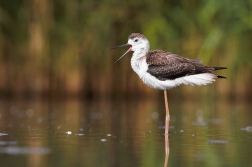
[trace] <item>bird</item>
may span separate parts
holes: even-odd
[[[165,104],[166,108],[166,115],[165,134],[169,135],[168,132],[170,117],[168,103],[167,94],[167,90],[174,88],[183,84],[188,85],[198,85],[198,86],[210,84],[214,82],[219,78],[227,78],[225,77],[211,73],[216,70],[220,70],[227,69],[226,67],[212,67],[203,65],[201,60],[185,58],[173,53],[167,51],[161,50],[150,50],[150,43],[146,37],[142,34],[138,33],[133,33],[129,35],[127,43],[110,49],[114,49],[128,46],[130,48],[115,62],[117,62],[124,56],[129,52],[133,52],[131,59],[131,65],[132,69],[136,72],[141,80],[147,85],[152,88],[164,91]]]

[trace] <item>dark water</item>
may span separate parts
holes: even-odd
[[[67,167],[71,166],[78,167],[137,167],[141,166],[150,167],[164,167],[165,151],[164,144],[165,140],[164,133],[164,126],[165,110],[163,101],[153,100],[111,101],[102,100],[98,101],[82,101],[78,100],[60,101],[1,101],[0,102],[0,167]],[[171,121],[169,135],[170,150],[168,166],[218,167],[252,167],[252,110],[250,102],[231,102],[223,100],[207,100],[202,101],[185,100],[181,101],[170,101]]]

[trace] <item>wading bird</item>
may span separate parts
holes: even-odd
[[[168,103],[167,96],[167,90],[171,89],[178,86],[182,84],[188,85],[206,85],[214,82],[218,78],[227,78],[225,77],[213,74],[212,71],[218,70],[227,69],[226,67],[211,67],[201,64],[201,60],[185,58],[175,54],[166,51],[160,50],[150,50],[150,44],[147,38],[143,35],[139,33],[132,33],[128,38],[128,43],[123,45],[112,48],[110,49],[121,48],[119,47],[129,46],[129,48],[116,62],[129,52],[132,51],[134,52],[131,59],[131,66],[145,84],[152,88],[160,90],[164,90],[164,94],[166,110],[165,135],[168,135],[169,123],[170,119]]]

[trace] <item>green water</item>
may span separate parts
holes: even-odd
[[[79,167],[158,167],[164,166],[165,152],[164,122],[165,114],[164,102],[159,100],[105,101],[107,100],[93,101],[78,100],[60,101],[44,101],[40,100],[36,101],[1,101],[0,102],[0,167],[66,167],[70,166]],[[195,101],[190,100],[176,101],[170,100],[170,106],[171,118],[169,136],[170,153],[168,166],[205,167],[252,167],[252,123],[251,104],[248,102],[231,102],[223,100]]]

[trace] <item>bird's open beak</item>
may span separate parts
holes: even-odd
[[[114,63],[118,62],[124,55],[125,55],[129,52],[132,51],[132,45],[128,44],[125,44],[111,48],[112,49],[120,48],[126,46],[130,46],[130,48]]]

